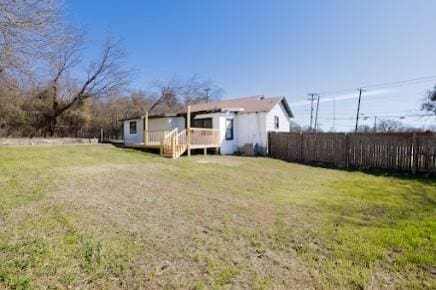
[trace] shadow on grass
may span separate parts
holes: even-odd
[[[306,165],[312,167],[322,168],[333,169],[350,172],[361,172],[376,176],[394,177],[407,180],[428,180],[436,186],[436,171],[424,172],[417,172],[415,175],[410,172],[390,170],[374,168],[346,168],[343,166],[338,166],[334,164],[330,163],[316,162],[301,162],[284,160],[279,158],[271,157],[273,156],[267,156],[270,158],[280,160],[291,163],[298,164]]]
[[[141,152],[145,152],[153,154],[157,156],[160,156],[160,148],[140,147],[134,147],[114,142],[116,143],[107,143],[112,145],[115,147],[122,149],[129,149]],[[191,154],[194,155],[204,155],[204,153],[203,149],[199,149],[198,148],[194,149],[191,149]],[[207,148],[207,154],[210,155],[219,155],[214,148]],[[187,152],[183,152],[182,156],[187,155]]]

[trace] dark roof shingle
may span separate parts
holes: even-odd
[[[289,106],[284,97],[276,97],[266,98],[263,96],[253,96],[244,98],[224,100],[214,102],[204,103],[195,104],[190,106],[192,113],[199,112],[210,112],[228,110],[240,110],[240,113],[246,113],[267,112],[271,110],[274,106],[283,101],[284,106],[286,110],[291,117],[293,116],[292,112]],[[184,110],[178,112],[183,114],[187,112],[187,108],[182,109]]]
[[[266,98],[261,95],[259,96],[255,96],[242,98],[232,99],[203,103],[194,104],[190,106],[191,113],[210,112],[220,112],[228,110],[232,110],[237,111],[240,113],[248,113],[267,112],[271,110],[274,106],[281,102],[282,102],[285,109],[290,117],[293,117],[293,113],[284,97],[274,97]],[[150,118],[161,118],[179,115],[185,115],[187,112],[187,106],[176,113],[158,113],[149,115]],[[142,116],[134,116],[136,117],[122,119],[124,120],[137,119],[144,117]]]

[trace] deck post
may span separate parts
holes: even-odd
[[[203,149],[204,156],[208,155],[207,154],[207,148],[206,147],[204,148]]]
[[[189,158],[191,155],[191,120],[191,108],[189,105],[187,108],[187,152]]]
[[[163,156],[164,152],[164,141],[162,138],[160,142],[160,148],[159,146],[160,152],[160,156]]]
[[[171,148],[172,158],[175,159],[176,157],[176,144],[175,140],[176,141],[175,137],[171,137]]]
[[[144,127],[144,146],[148,145],[147,144],[148,138],[148,110],[145,114]]]

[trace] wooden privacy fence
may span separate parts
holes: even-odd
[[[394,171],[413,173],[436,173],[436,135],[429,132],[399,133],[359,133],[355,134],[339,133],[284,133],[270,132],[268,139],[269,153],[271,157],[293,162],[312,164],[354,169]]]

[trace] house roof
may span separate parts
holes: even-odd
[[[191,105],[190,109],[192,113],[201,112],[216,112],[229,110],[232,111],[237,111],[240,113],[248,113],[267,112],[271,110],[274,106],[281,102],[290,117],[293,117],[293,114],[289,106],[289,105],[284,97],[276,97],[266,98],[263,96],[252,96],[254,97],[239,98],[206,103],[202,103]],[[178,113],[182,114],[187,114],[187,108],[185,108]]]
[[[123,118],[118,120],[118,122],[133,120],[140,119],[144,117],[143,115],[134,115],[134,116]]]
[[[160,118],[175,117],[179,115],[176,113],[161,113],[159,114],[151,114],[150,113],[149,118]],[[121,119],[118,121],[124,121],[135,120],[145,118],[145,114],[141,114],[143,115],[133,115],[133,116]]]
[[[190,105],[190,109],[191,113],[207,113],[228,111],[232,111],[240,113],[249,113],[268,112],[275,106],[281,102],[284,108],[290,117],[294,117],[292,111],[285,97],[274,97],[266,98],[262,95],[257,96],[247,97],[243,98],[231,99],[205,103],[201,103]],[[187,106],[185,108],[176,113],[150,114],[148,118],[159,118],[170,117],[187,114]],[[143,115],[123,119],[119,121],[124,121],[143,118],[145,116]]]

